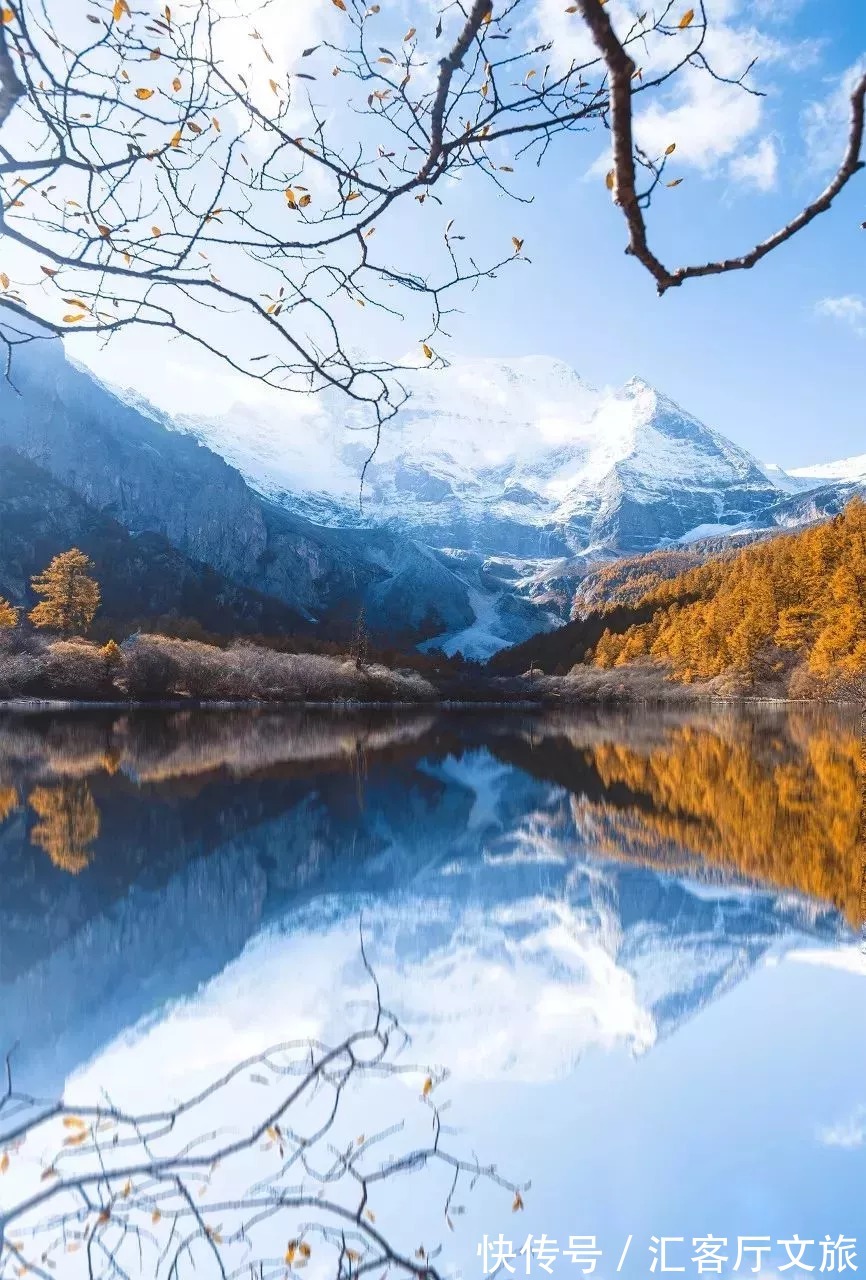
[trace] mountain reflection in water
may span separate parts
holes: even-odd
[[[857,854],[857,741],[855,725],[838,716],[716,711],[696,715],[580,713],[232,712],[213,711],[5,715],[0,722],[0,838],[3,878],[0,1030],[44,1068],[54,1057],[58,1079],[125,1026],[218,973],[265,925],[335,913],[354,918],[365,903],[374,948],[393,947],[397,967],[478,963],[483,953],[508,967],[534,936],[533,965],[561,975],[563,989],[593,988],[599,998],[585,1007],[597,1040],[622,1037],[639,1050],[750,969],[777,939],[804,933],[839,940],[856,925],[861,871]],[[575,1033],[575,1053],[589,1033]]]
[[[0,1048],[18,1041],[18,1082],[46,1095],[109,1087],[115,1099],[134,1107],[181,1095],[250,1053],[291,1034],[333,1036],[370,989],[357,946],[359,920],[385,996],[413,1036],[413,1056],[451,1067],[460,1119],[471,1145],[535,1180],[524,1231],[856,1231],[866,1152],[866,959],[859,954],[858,745],[856,722],[834,712],[712,710],[697,712],[220,711],[3,714],[0,723]],[[475,1274],[474,1245],[461,1226],[455,1262]]]

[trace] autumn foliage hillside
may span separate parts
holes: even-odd
[[[802,531],[749,546],[735,555],[714,559],[649,587],[634,604],[642,610],[652,609],[651,617],[621,631],[606,630],[596,645],[591,661],[598,667],[613,668],[647,660],[663,665],[675,679],[685,682],[729,680],[735,686],[774,682],[795,696],[831,689],[862,691],[866,675],[866,502],[854,498],[839,517]]]

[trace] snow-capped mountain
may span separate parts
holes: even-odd
[[[777,497],[780,488],[751,455],[699,421],[641,379],[634,378],[616,393],[595,391],[564,363],[541,356],[513,360],[461,359],[442,369],[412,371],[404,380],[410,397],[396,420],[387,424],[365,481],[363,515],[359,508],[360,473],[372,445],[359,419],[347,419],[344,406],[324,398],[314,406],[305,405],[301,422],[263,410],[232,409],[219,422],[187,422],[187,427],[236,466],[256,488],[325,523],[359,522],[396,527],[429,544],[496,556],[554,558],[600,549],[639,550],[679,538],[701,524],[730,526],[755,515]]]
[[[567,620],[578,581],[601,559],[663,547],[763,529],[790,528],[833,514],[866,483],[866,457],[787,473],[759,461],[637,377],[617,391],[596,391],[563,362],[540,356],[513,360],[461,358],[442,368],[410,368],[404,375],[407,403],[384,427],[360,495],[361,474],[376,442],[368,421],[335,395],[260,398],[231,406],[219,418],[175,421],[131,393],[117,393],[67,359],[60,348],[16,355],[16,388],[0,385],[0,444],[44,471],[24,519],[14,477],[0,494],[0,519],[19,532],[20,555],[0,557],[0,591],[23,602],[31,557],[45,557],[36,531],[65,517],[56,550],[74,540],[98,560],[106,544],[106,518],[137,539],[134,550],[153,567],[154,550],[143,535],[159,535],[161,566],[174,555],[172,580],[198,581],[215,569],[237,614],[261,616],[265,596],[304,627],[351,635],[361,610],[376,638],[403,645],[424,644],[478,659]],[[189,612],[176,589],[145,601],[133,613]],[[58,483],[70,490],[72,504],[58,497]]]
[[[318,525],[387,530],[430,548],[445,568],[465,585],[471,618],[462,628],[434,636],[427,644],[479,658],[566,619],[575,582],[600,559],[777,526],[785,529],[836,513],[866,470],[866,458],[791,472],[760,461],[638,377],[616,391],[595,389],[562,361],[538,356],[510,360],[462,357],[441,368],[410,368],[402,378],[408,398],[396,418],[386,423],[365,477],[361,504],[361,475],[376,440],[363,416],[334,395],[231,406],[218,420],[186,419],[179,425],[237,467],[252,486],[276,503]]]

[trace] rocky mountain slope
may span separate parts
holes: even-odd
[[[0,595],[25,608],[32,602],[28,592],[30,578],[47,564],[51,557],[75,545],[92,558],[101,589],[101,616],[122,623],[164,615],[193,619],[211,631],[268,633],[309,630],[311,625],[300,613],[273,597],[239,586],[208,565],[192,560],[157,532],[130,533],[122,524],[84,501],[73,490],[18,453],[0,445]]]
[[[236,470],[189,435],[175,430],[164,416],[121,399],[66,359],[60,346],[39,344],[38,351],[26,347],[15,360],[15,387],[0,381],[0,445],[13,449],[84,500],[90,508],[135,534],[158,534],[189,559],[208,566],[237,585],[272,597],[311,623],[326,621],[332,629],[351,631],[363,606],[372,631],[413,642],[444,630],[459,630],[473,619],[466,585],[425,546],[385,530],[321,528],[253,492]]]

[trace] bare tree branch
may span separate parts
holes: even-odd
[[[436,1092],[448,1076],[445,1071],[399,1060],[407,1040],[396,1019],[383,1007],[373,970],[361,952],[375,995],[371,1020],[334,1045],[304,1040],[282,1043],[245,1059],[196,1094],[165,1109],[137,1115],[106,1101],[82,1106],[41,1100],[15,1090],[7,1058],[7,1087],[0,1101],[0,1147],[3,1169],[25,1188],[18,1201],[0,1210],[0,1278],[26,1267],[33,1275],[50,1275],[63,1253],[63,1274],[110,1280],[142,1275],[177,1280],[187,1274],[232,1278],[299,1276],[312,1253],[329,1257],[336,1280],[357,1280],[371,1272],[414,1280],[441,1280],[433,1262],[442,1246],[397,1245],[371,1206],[387,1217],[386,1185],[413,1175],[443,1171],[436,1218],[452,1230],[456,1187],[484,1181],[522,1202],[521,1190],[491,1166],[453,1154],[446,1146]],[[366,1114],[365,1091],[397,1077],[418,1082],[414,1094],[402,1087],[391,1099],[395,1119],[383,1129],[357,1136],[346,1112],[349,1089]],[[429,1123],[431,1139],[418,1143],[407,1136],[413,1108]],[[33,1162],[39,1150],[53,1152],[41,1169]],[[261,1097],[265,1101],[243,1120],[243,1109]]]
[[[613,155],[613,192],[615,203],[621,208],[629,230],[629,241],[626,252],[637,258],[655,279],[659,295],[689,279],[751,268],[770,252],[794,236],[820,214],[826,211],[846,184],[865,165],[861,158],[864,130],[864,102],[866,98],[866,72],[858,81],[850,97],[851,110],[849,134],[844,157],[834,178],[819,196],[780,230],[739,257],[668,269],[650,248],[641,199],[636,188],[635,145],[633,138],[633,87],[637,66],[618,38],[601,0],[578,0],[580,11],[607,66],[610,76],[610,125]],[[707,69],[703,55],[698,55]]]

